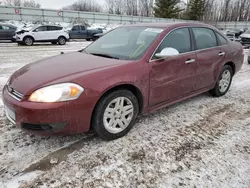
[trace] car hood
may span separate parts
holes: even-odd
[[[9,85],[14,89],[19,92],[25,95],[29,95],[35,90],[44,86],[51,84],[63,82],[69,82],[73,79],[75,79],[85,75],[108,67],[112,67],[121,65],[128,62],[127,61],[105,58],[91,55],[81,52],[75,52],[73,53],[69,53],[38,61],[27,65],[15,72],[11,77],[9,81]]]
[[[248,38],[250,38],[250,34],[242,34],[241,37]]]

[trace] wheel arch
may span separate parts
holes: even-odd
[[[102,93],[100,97],[96,103],[92,112],[91,119],[90,127],[89,130],[92,130],[93,127],[92,126],[93,116],[97,106],[101,99],[110,93],[118,90],[125,89],[130,91],[134,94],[138,101],[139,109],[139,113],[141,113],[143,109],[144,102],[142,93],[140,89],[134,85],[132,84],[127,84],[123,83],[125,84],[120,84],[107,89],[108,90],[106,90]]]
[[[233,72],[233,76],[234,74],[235,76],[236,68],[235,64],[231,61],[228,62],[223,65],[226,66],[224,65],[228,65],[232,68]]]
[[[23,41],[24,43],[25,39],[29,37],[33,39],[33,41],[35,41],[34,37],[30,35],[26,35],[28,36],[23,37]]]
[[[124,83],[122,84],[116,85],[112,87],[107,89],[103,92],[101,96],[97,102],[95,106],[96,108],[96,106],[101,99],[106,95],[114,91],[122,89],[125,89],[130,91],[134,94],[138,101],[139,108],[139,112],[142,112],[143,107],[144,103],[143,95],[140,89],[136,86],[132,84],[128,83]]]
[[[60,35],[58,38],[59,41],[59,38],[63,37],[66,41],[67,39],[64,35]]]

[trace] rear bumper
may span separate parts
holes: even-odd
[[[3,101],[5,106],[15,114],[15,118],[12,118],[6,113],[7,118],[19,128],[27,132],[28,132],[40,135],[60,135],[75,134],[79,133],[88,132],[90,127],[92,111],[93,108],[89,107],[91,102],[91,106],[94,106],[94,101],[87,100],[86,104],[78,101],[72,102],[48,103],[36,103],[25,101],[19,101],[10,96],[5,86],[3,90]]]

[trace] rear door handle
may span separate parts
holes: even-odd
[[[227,53],[224,52],[221,52],[220,51],[219,56],[223,56]]]
[[[194,59],[189,59],[184,63],[188,64],[195,63],[197,61]]]

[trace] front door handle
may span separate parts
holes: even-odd
[[[197,61],[194,59],[189,59],[184,63],[188,64],[195,63]]]
[[[221,52],[220,51],[219,56],[223,56],[227,53],[224,52]]]

